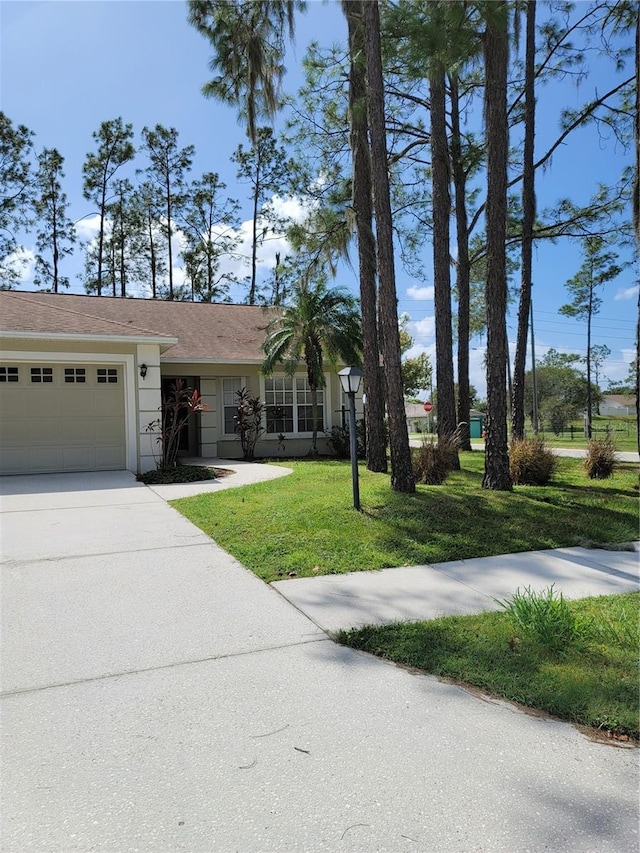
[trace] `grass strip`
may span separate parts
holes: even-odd
[[[392,492],[388,475],[369,472],[362,463],[359,467],[362,513],[353,510],[350,462],[339,460],[299,460],[282,463],[294,470],[292,475],[255,485],[173,501],[175,507],[247,567],[267,582],[291,576],[314,576],[463,559],[576,545],[586,541],[597,543],[623,543],[638,538],[638,465],[624,464],[611,480],[589,481],[578,459],[562,458],[550,486],[517,486],[512,493],[481,489],[485,455],[480,452],[461,453],[461,471],[453,472],[442,486],[419,486],[413,495]]]
[[[337,642],[434,675],[477,687],[501,697],[553,715],[561,719],[636,739],[639,735],[638,712],[638,650],[640,643],[640,593],[596,597],[568,602],[578,627],[577,636],[561,650],[551,648],[524,635],[507,612],[493,612],[472,616],[445,617],[430,621],[374,626],[340,632],[336,637]]]

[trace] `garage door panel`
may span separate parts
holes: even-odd
[[[25,426],[25,432],[30,442],[47,445],[58,444],[63,440],[63,424],[60,419],[49,417],[38,418],[33,416]]]
[[[112,447],[96,447],[95,452],[95,468],[100,470],[119,469],[124,468],[126,463],[124,448],[120,445],[116,445]]]
[[[118,413],[121,407],[122,391],[118,391],[111,389],[100,389],[95,392],[93,402],[94,412],[97,417],[112,416]]]
[[[124,386],[121,367],[91,365],[40,364],[34,372],[32,365],[17,362],[19,382],[0,382],[0,474],[123,469],[126,465],[126,439]],[[31,381],[33,377],[51,376],[52,382]],[[110,377],[111,381],[98,381]]]
[[[65,447],[62,451],[62,464],[65,470],[69,471],[74,470],[80,471],[93,469],[95,466],[95,453],[92,447],[78,447]]]
[[[64,419],[62,434],[63,442],[72,444],[81,443],[93,443],[95,440],[95,426],[92,420],[86,418],[74,420],[70,418]]]
[[[115,444],[122,443],[124,438],[122,421],[117,418],[112,417],[108,418],[102,418],[94,422],[94,433],[96,441],[103,443],[113,443]]]

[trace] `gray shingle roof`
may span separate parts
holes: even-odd
[[[253,362],[262,361],[261,345],[265,337],[265,329],[273,313],[257,306],[166,301],[33,292],[0,291],[0,333],[4,336],[23,333],[40,334],[44,337],[58,334],[177,338],[178,342],[166,349],[162,357],[172,359]]]

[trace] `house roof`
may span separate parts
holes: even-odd
[[[0,336],[23,335],[49,337],[55,336],[157,338],[163,347],[163,360],[262,362],[264,356],[261,349],[265,336],[265,329],[270,319],[269,312],[259,306],[134,299],[34,292],[0,291]]]
[[[616,394],[605,394],[603,396],[603,401],[605,404],[623,407],[635,407],[635,396]]]

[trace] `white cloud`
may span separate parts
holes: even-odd
[[[20,246],[13,252],[6,257],[3,262],[3,267],[12,272],[16,277],[18,286],[24,283],[30,283],[33,279],[35,260],[35,254],[33,250]]]
[[[433,338],[435,334],[435,316],[428,316],[423,319],[418,321],[411,321],[408,325],[408,332],[417,343],[423,343],[428,340]]]
[[[615,294],[614,299],[615,301],[628,300],[633,298],[637,296],[639,289],[639,285],[634,286],[630,287],[623,290],[620,290]]]
[[[428,300],[433,301],[434,295],[434,287],[432,286],[418,287],[412,286],[407,288],[406,293],[411,299],[418,300]]]
[[[81,241],[86,241],[91,240],[98,234],[100,223],[100,218],[99,214],[93,214],[79,220],[75,224],[76,234]]]
[[[289,197],[283,198],[275,194],[270,201],[270,205],[275,214],[278,216],[289,219],[297,223],[303,222],[310,214],[314,206],[309,200],[302,199],[298,197]]]

